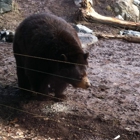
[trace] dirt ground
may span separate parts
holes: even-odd
[[[120,40],[105,40],[100,40],[95,44],[88,47],[85,51],[90,52],[89,60],[88,75],[92,85],[88,90],[76,89],[70,86],[66,89],[65,93],[67,96],[67,100],[60,102],[54,102],[52,98],[48,98],[44,95],[44,100],[31,100],[29,101],[22,99],[18,92],[17,83],[15,59],[14,59],[12,51],[12,43],[6,43],[0,42],[0,140],[68,140],[111,140],[120,135],[120,140],[140,140],[140,44],[134,43],[130,43]],[[25,17],[33,13],[43,12],[49,10],[53,13],[65,19],[71,23],[75,23],[78,9],[74,4],[73,0],[23,0],[17,0],[13,11],[0,16],[0,29],[4,28],[14,30],[22,20]],[[116,27],[114,28],[106,25],[81,22],[96,31],[115,34],[120,30]],[[102,1],[104,0],[98,0],[101,5],[95,5],[95,9],[100,13],[104,15],[114,15],[107,10],[106,7],[110,2],[110,0]]]

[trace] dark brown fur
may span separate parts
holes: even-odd
[[[20,87],[38,92],[44,93],[48,93],[48,85],[50,85],[54,90],[56,97],[61,97],[65,96],[62,93],[66,87],[68,83],[72,84],[74,87],[78,87],[78,84],[82,82],[82,77],[86,76],[85,67],[84,65],[87,65],[87,59],[88,55],[84,53],[81,47],[81,44],[77,35],[76,31],[65,21],[63,19],[51,14],[37,14],[29,17],[24,20],[19,26],[16,31],[13,46],[14,53],[40,57],[49,59],[58,60],[66,62],[70,62],[74,63],[83,64],[83,66],[53,61],[40,59],[36,58],[26,57],[14,54],[16,61],[17,69],[18,83],[19,87]],[[27,70],[26,68],[31,69],[33,70]],[[35,71],[40,71],[44,73],[42,73]],[[18,68],[23,67],[25,68]],[[87,86],[88,88],[88,83]]]

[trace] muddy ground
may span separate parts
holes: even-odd
[[[12,51],[12,43],[0,43],[0,118],[0,140],[10,140],[14,139],[21,140],[92,140],[111,140],[120,134],[120,140],[140,140],[140,44],[134,43],[129,43],[122,40],[105,40],[100,40],[95,44],[88,47],[85,51],[90,52],[88,74],[91,81],[92,85],[88,90],[76,89],[70,86],[66,89],[65,93],[67,96],[67,100],[60,102],[54,102],[52,98],[48,98],[44,95],[44,100],[32,100],[28,101],[24,99],[18,94],[17,83],[15,60]],[[74,5],[73,0],[30,0],[16,0],[15,10],[0,16],[0,21],[1,29],[3,28],[15,30],[15,29],[24,17],[32,13],[42,12],[50,10],[53,13],[65,19],[69,22],[73,23],[77,22],[76,18],[78,8]],[[90,27],[95,31],[101,31],[107,33],[112,33],[114,34],[118,32],[119,28],[114,28],[106,25],[98,24],[93,24],[82,22],[84,24]],[[114,15],[106,10],[106,7],[110,1],[106,0],[106,2],[99,0],[100,5],[96,5],[95,9],[105,15]]]

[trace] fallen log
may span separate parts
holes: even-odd
[[[137,22],[132,22],[126,21],[111,17],[107,17],[99,14],[95,11],[91,4],[89,0],[84,0],[81,2],[81,6],[79,10],[80,16],[80,20],[81,18],[84,19],[86,21],[91,22],[95,22],[109,24],[113,26],[117,26],[122,27],[126,29],[130,29],[140,31],[140,21],[139,23]]]
[[[138,43],[140,43],[140,37],[134,36],[118,35],[114,35],[110,34],[99,33],[95,32],[95,34],[100,40],[100,38],[111,39],[121,39],[125,40],[129,42]]]

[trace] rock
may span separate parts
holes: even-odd
[[[12,9],[12,0],[0,0],[0,14],[11,11]]]
[[[0,41],[5,42],[13,42],[14,36],[14,32],[9,30],[3,29],[5,30],[0,31]]]
[[[19,128],[19,124],[15,124],[16,129],[18,126]]]
[[[15,32],[14,34],[14,32],[9,30],[9,31],[6,32],[6,42],[13,42]]]
[[[83,1],[81,0],[74,0],[75,5],[79,7],[81,7],[81,4],[79,4]],[[86,0],[90,2],[93,7],[93,0]]]
[[[121,35],[134,36],[140,37],[140,32],[131,30],[122,30],[124,31],[120,31],[120,33]]]
[[[134,4],[137,6],[140,6],[140,0],[134,0],[133,3]]]
[[[124,20],[122,16],[120,15],[116,16],[117,19]]]
[[[80,24],[75,25],[73,26],[77,32],[87,33],[92,34],[93,32],[93,30],[92,30],[87,27]]]
[[[75,5],[79,7],[82,5],[80,3],[83,1],[81,0],[74,0]]]
[[[71,25],[74,27],[78,34],[78,36],[81,42],[82,46],[83,49],[84,47],[84,49],[89,45],[93,44],[98,41],[98,38],[93,34],[93,30],[92,30],[85,26],[80,24],[76,24],[78,25]]]
[[[137,20],[138,22],[140,18],[139,15],[139,10],[137,6],[133,4],[132,0],[119,0],[115,1],[115,3],[112,8],[116,14],[116,16],[120,15],[122,16],[124,20],[137,22]]]
[[[89,45],[93,44],[98,41],[98,38],[95,36],[91,34],[79,33],[78,34],[78,35],[82,45],[82,49],[83,47],[84,49]]]
[[[115,137],[114,140],[116,140],[120,138],[120,135],[119,135]]]

